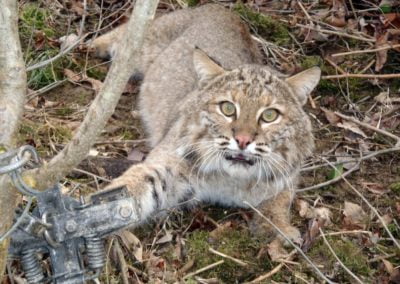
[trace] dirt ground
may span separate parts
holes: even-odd
[[[267,63],[288,75],[315,65],[320,66],[325,76],[305,107],[312,120],[317,147],[315,153],[303,166],[298,194],[292,208],[293,222],[302,232],[304,241],[302,250],[311,262],[333,282],[344,283],[400,283],[400,171],[399,140],[395,137],[400,135],[400,55],[399,51],[400,5],[397,1],[346,1],[342,0],[300,1],[249,0],[241,2],[223,0],[215,1],[239,14],[249,25]],[[205,205],[190,211],[171,210],[167,217],[131,231],[121,232],[107,240],[107,267],[99,280],[103,283],[207,283],[324,283],[316,271],[300,253],[277,245],[268,238],[255,238],[249,233],[248,222],[255,211],[212,207]],[[86,111],[102,84],[110,63],[97,60],[83,42],[72,52],[42,68],[29,72],[29,91],[18,142],[35,146],[43,159],[49,159],[62,149],[82,121]],[[27,66],[52,57],[79,31],[82,15],[86,14],[84,29],[90,39],[126,21],[133,5],[130,1],[88,0],[86,9],[81,0],[40,1],[20,1],[20,36]],[[140,83],[131,81],[127,86],[114,114],[85,161],[63,181],[63,191],[68,194],[74,187],[72,196],[77,197],[99,190],[113,177],[130,165],[141,161],[149,151],[137,112],[136,100]],[[158,16],[179,9],[206,4],[207,0],[166,0],[159,3]],[[24,276],[17,264],[8,268],[8,278],[1,283],[19,283]]]

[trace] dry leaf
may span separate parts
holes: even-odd
[[[366,214],[359,205],[356,204],[351,202],[346,201],[345,200],[343,213],[345,217],[344,220],[344,224],[350,229],[365,229],[366,225],[365,223],[367,215]]]
[[[279,260],[287,258],[289,254],[288,253],[283,247],[281,241],[277,239],[275,239],[269,244],[268,245],[268,253],[272,261],[279,261]]]
[[[129,231],[125,230],[120,232],[116,233],[121,239],[121,240],[123,244],[127,250],[131,251],[134,256],[139,262],[143,262],[143,248],[141,243],[139,239],[132,233]]]
[[[375,71],[378,72],[382,69],[387,60],[387,57],[388,49],[384,49],[386,50],[381,50],[376,52],[376,56]],[[388,45],[388,36],[389,34],[386,30],[384,34],[378,34],[376,37],[376,39],[375,48],[379,48]]]
[[[313,244],[320,233],[319,229],[323,227],[325,224],[325,219],[319,218],[315,218],[311,220],[310,220],[308,224],[308,229],[303,237],[304,241],[303,245],[302,246],[302,250],[306,252],[307,251],[311,248],[312,244]]]
[[[173,238],[173,235],[172,235],[170,230],[166,230],[165,233],[165,235],[156,241],[156,244],[161,244],[171,242]]]
[[[385,193],[389,192],[389,190],[385,188],[382,184],[376,183],[362,182],[361,184],[364,189],[366,189],[371,192],[380,196],[381,195],[385,194]]]
[[[357,124],[353,123],[354,122],[344,120],[333,112],[325,108],[321,107],[321,110],[324,112],[327,119],[333,126],[339,127],[350,131],[363,137],[363,138],[367,138],[367,135],[359,128]]]
[[[299,215],[308,219],[317,218],[315,219],[320,219],[324,220],[324,225],[329,225],[332,223],[331,220],[332,213],[329,208],[321,207],[316,208],[314,207],[310,207],[308,203],[304,200],[298,199],[296,201],[296,208],[299,212]]]
[[[339,148],[335,150],[336,161],[342,163],[344,169],[348,170],[356,166],[357,165],[357,161],[353,161],[349,162],[351,160],[353,160],[353,157],[347,153],[343,147],[339,147]]]
[[[385,259],[382,259],[382,261],[385,267],[386,271],[390,274],[392,274],[394,271],[394,267],[392,263]]]
[[[343,0],[333,0],[333,5],[331,10],[330,11],[330,15],[324,21],[331,25],[338,27],[343,27],[347,25],[346,20],[347,8]]]

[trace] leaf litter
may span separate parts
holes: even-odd
[[[274,43],[262,49],[268,51],[266,61],[285,72],[296,72],[318,64],[325,75],[358,74],[384,75],[398,72],[397,64],[400,22],[395,1],[373,1],[368,2],[332,0],[319,1],[317,5],[309,1],[301,1],[304,10],[294,1],[265,1],[249,0],[244,5],[244,9],[270,17],[287,30],[284,41],[277,35],[263,40]],[[128,280],[154,283],[175,283],[188,274],[207,265],[206,258],[221,259],[196,246],[212,247],[226,254],[249,262],[253,270],[247,274],[238,265],[227,260],[220,268],[211,269],[185,281],[189,283],[237,283],[249,281],[273,270],[272,262],[286,257],[286,249],[271,241],[255,239],[248,234],[248,212],[213,208],[198,216],[192,212],[174,212],[164,226],[146,226],[127,233],[118,233],[128,268]],[[305,109],[312,116],[317,144],[316,154],[331,162],[339,163],[339,173],[327,166],[302,175],[301,184],[307,186],[320,183],[346,172],[355,164],[349,160],[390,147],[386,138],[336,115],[338,111],[363,122],[399,135],[400,118],[398,114],[399,92],[400,86],[397,81],[377,78],[352,78],[336,80],[323,79],[312,97],[313,107]],[[66,79],[70,82],[43,92],[33,83],[30,87],[31,93],[39,92],[35,99],[29,102],[21,129],[20,143],[35,143],[43,157],[50,157],[60,150],[67,136],[60,126],[70,130],[76,128],[90,102],[101,87],[108,66],[91,57],[89,48],[81,44],[61,63],[56,61],[50,72],[58,80]],[[343,183],[339,182],[301,195],[296,202],[297,210],[293,214],[295,224],[303,234],[303,250],[308,251],[317,265],[325,265],[312,252],[316,249],[326,252],[319,236],[319,229],[323,228],[325,234],[334,233],[329,240],[342,258],[346,256],[339,248],[342,241],[357,252],[352,258],[372,259],[393,253],[392,243],[388,241],[381,225],[361,208],[359,201]],[[92,149],[99,156],[119,159],[128,157],[136,162],[142,161],[148,152],[143,149],[145,134],[135,113],[138,85],[128,84],[114,115],[106,127],[112,131],[104,132]],[[354,173],[347,177],[352,184],[356,185],[381,213],[386,223],[399,239],[399,233],[395,230],[400,210],[398,195],[390,186],[399,182],[399,159],[395,152],[364,161]],[[58,6],[52,1],[39,1],[39,9],[47,9],[52,18],[34,27],[32,47],[28,48],[29,36],[22,36],[23,51],[33,50],[36,57],[50,48],[59,51],[73,43],[83,11],[83,1],[69,1],[68,5]],[[129,1],[86,1],[90,11],[84,32],[101,33],[127,20]],[[371,272],[344,259],[345,263],[364,278],[366,283],[384,278],[395,283],[400,279],[398,254],[370,264]],[[302,270],[294,263],[285,263],[285,267],[271,276],[273,281],[286,283],[296,281],[297,274],[309,282],[318,281],[312,270],[303,264]],[[65,188],[80,188],[74,194],[98,190],[97,183],[90,176],[76,180],[70,177]],[[348,283],[351,279],[337,267],[333,266],[325,272],[336,282]],[[170,3],[160,3],[158,12],[162,14],[181,8],[187,1],[170,1]],[[60,13],[68,14],[72,27],[67,29],[68,24]],[[343,233],[352,230],[371,232],[360,237],[359,233]],[[104,21],[99,31],[98,16],[102,13]],[[314,158],[309,161],[310,165],[317,165],[322,160]],[[113,271],[111,276],[120,281],[119,271]],[[208,1],[194,1],[192,5],[202,5]],[[221,5],[234,6],[228,1],[220,1]],[[295,261],[302,264],[302,257],[296,256]],[[249,251],[253,254],[253,259],[246,258]],[[49,29],[56,30],[55,34],[49,33]],[[345,55],[334,56],[338,53],[349,53]],[[256,19],[250,24],[258,25]]]

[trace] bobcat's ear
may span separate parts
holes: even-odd
[[[194,67],[200,81],[208,80],[213,78],[218,75],[223,73],[225,70],[211,59],[211,58],[206,55],[206,53],[201,50],[197,48],[194,50],[193,59]]]
[[[295,75],[285,79],[285,80],[292,88],[296,95],[298,95],[300,101],[303,106],[306,102],[308,96],[317,85],[320,79],[321,75],[321,71],[319,67],[313,67]]]

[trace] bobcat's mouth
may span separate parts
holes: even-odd
[[[254,165],[255,161],[254,159],[248,156],[241,154],[227,154],[225,157],[225,159],[230,161],[236,164],[237,163],[245,165],[249,165],[250,166]]]

